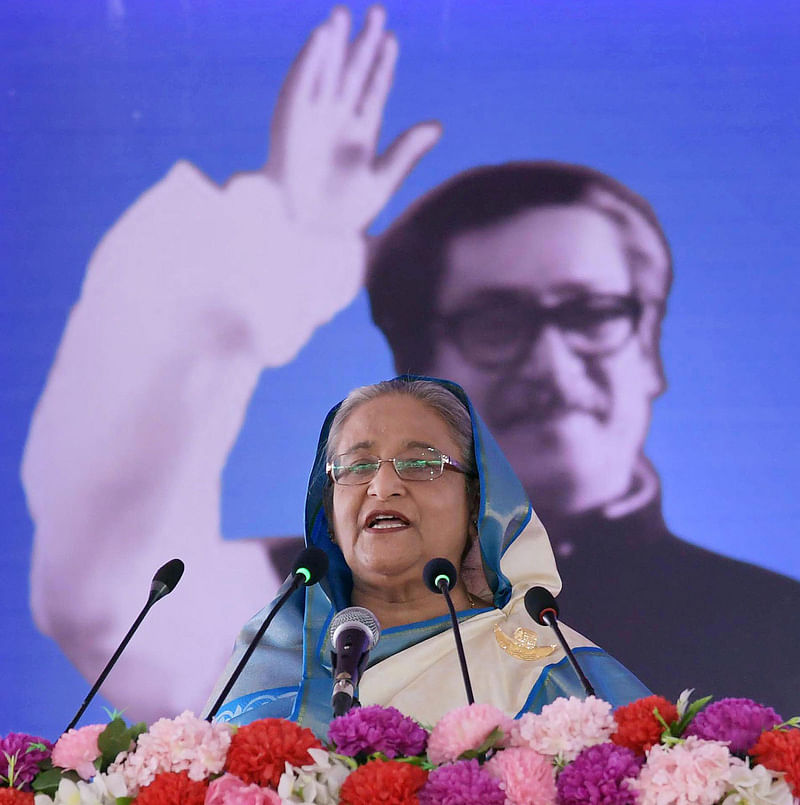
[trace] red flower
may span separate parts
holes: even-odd
[[[34,801],[34,794],[31,792],[22,791],[16,788],[6,788],[4,787],[0,789],[0,805],[33,805]]]
[[[774,771],[785,772],[787,783],[791,786],[794,797],[800,797],[800,730],[796,729],[788,730],[770,730],[763,732],[749,754],[753,756],[758,763]]]
[[[654,745],[659,743],[664,727],[654,715],[654,710],[657,708],[661,717],[668,724],[678,719],[678,713],[675,705],[663,697],[654,695],[633,702],[616,710],[614,716],[617,723],[617,731],[612,735],[611,739],[615,744],[627,747],[638,753],[642,754]]]
[[[204,805],[208,784],[206,780],[194,781],[189,778],[187,770],[179,772],[162,772],[157,774],[153,782],[141,789],[133,802],[137,805]]]
[[[388,805],[418,805],[417,793],[427,780],[428,773],[418,766],[391,760],[373,760],[355,770],[345,780],[339,792],[341,805],[373,805],[378,802]]]
[[[313,759],[308,753],[308,748],[323,748],[311,730],[283,719],[270,718],[260,720],[239,728],[232,739],[227,758],[225,769],[247,783],[254,783],[263,787],[271,786],[276,789],[281,776],[285,769],[285,762],[298,766],[314,763]]]

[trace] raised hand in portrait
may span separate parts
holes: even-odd
[[[267,174],[278,183],[291,217],[311,227],[333,232],[364,231],[421,157],[436,143],[442,130],[437,122],[420,122],[403,132],[380,154],[378,146],[384,110],[392,82],[399,47],[394,36],[385,29],[385,11],[374,5],[368,12],[363,28],[351,42],[351,20],[348,10],[339,6],[311,35],[284,82],[272,123]]]
[[[40,630],[54,639],[88,680],[95,677],[128,627],[130,604],[148,584],[154,569],[175,555],[185,560],[187,570],[179,592],[149,618],[103,688],[108,700],[134,717],[150,720],[190,707],[198,711],[225,660],[240,623],[270,600],[284,573],[279,539],[223,540],[220,529],[221,476],[263,369],[290,363],[319,327],[350,304],[363,286],[366,249],[364,230],[416,162],[438,139],[438,124],[418,124],[404,133],[382,155],[376,152],[383,110],[391,84],[398,45],[384,29],[384,11],[372,8],[361,33],[350,43],[350,14],[340,7],[317,29],[291,69],[276,109],[270,156],[265,171],[238,173],[221,187],[196,166],[181,160],[158,183],[146,190],[110,228],[91,257],[79,299],[72,312],[31,427],[23,465],[23,478],[35,531],[31,578],[32,613]]]

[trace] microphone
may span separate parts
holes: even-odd
[[[152,604],[169,594],[175,587],[182,576],[184,571],[184,564],[181,560],[176,558],[171,560],[162,566],[155,574],[152,581],[148,601],[148,605],[152,606]]]
[[[457,572],[453,564],[445,558],[434,558],[427,562],[423,570],[423,579],[428,589],[435,593],[444,595],[450,614],[459,662],[467,697],[468,704],[474,704],[474,698],[459,628],[459,624],[451,597],[449,593],[455,586],[457,579]]]
[[[273,619],[293,593],[301,586],[312,586],[322,579],[327,572],[329,562],[327,554],[321,548],[310,546],[301,551],[294,563],[290,574],[291,582],[265,618],[215,702],[205,718],[209,723],[224,702],[249,660]]]
[[[349,607],[336,614],[331,622],[330,628],[331,652],[333,671],[333,685],[331,701],[334,718],[343,715],[353,707],[356,688],[366,666],[370,650],[378,643],[381,631],[376,616],[364,607]]]
[[[153,604],[171,592],[176,586],[184,571],[184,563],[178,558],[169,561],[157,570],[152,580],[149,595],[145,605],[122,641],[104,668],[78,710],[64,731],[67,732],[75,726],[98,691]]]
[[[319,582],[327,573],[329,562],[327,554],[320,548],[312,546],[304,549],[298,556],[292,566],[291,575],[294,579],[298,579],[298,587],[301,582],[305,586],[312,586]]]
[[[595,691],[573,654],[562,633],[558,624],[559,609],[554,597],[545,587],[532,587],[526,593],[524,598],[525,608],[534,621],[552,628],[573,669],[576,673],[587,696],[596,696]]]

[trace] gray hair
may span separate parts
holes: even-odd
[[[477,475],[471,417],[464,403],[443,385],[432,380],[404,378],[393,379],[356,388],[350,392],[340,406],[330,426],[327,442],[326,453],[326,460],[330,462],[336,451],[343,426],[354,410],[365,403],[383,396],[392,395],[405,395],[418,400],[433,410],[446,422],[459,448],[460,455],[456,457],[472,475]]]

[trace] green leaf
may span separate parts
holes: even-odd
[[[561,755],[555,757],[553,762],[554,768],[557,774],[561,772],[568,764],[566,759]]]
[[[460,755],[460,759],[467,759],[467,760],[484,756],[487,752],[499,743],[502,739],[504,734],[501,728],[497,726],[492,731],[484,740],[479,747],[473,750],[468,750]]]
[[[713,696],[706,696],[691,703],[688,707],[682,718],[677,722],[672,725],[672,733],[674,737],[681,737],[683,733],[688,726],[700,710],[706,706]]]
[[[56,792],[62,777],[77,782],[82,778],[75,771],[69,770],[65,770],[53,767],[37,774],[32,783],[32,787],[35,792],[46,794],[52,797]]]
[[[130,743],[130,739],[127,726],[121,718],[113,718],[98,737],[98,747],[101,751],[102,759],[101,767],[111,763],[120,752],[129,750]]]
[[[116,797],[116,805],[130,805],[134,801],[134,797]]]
[[[109,722],[105,729],[98,737],[98,746],[101,752],[101,761],[98,768],[102,771],[107,770],[108,766],[113,763],[120,752],[129,751],[132,743],[136,741],[141,734],[147,731],[147,725],[142,721],[128,728],[123,718],[117,717]]]
[[[393,761],[418,766],[422,768],[435,768],[435,766],[431,766],[425,759],[420,756],[406,756],[402,757],[395,757]],[[383,759],[388,759],[384,754]]]
[[[665,720],[659,711],[658,707],[654,707],[653,714],[656,719],[663,728],[664,732],[665,733],[669,734],[670,726]]]
[[[61,769],[52,768],[36,775],[32,783],[32,787],[34,791],[42,793],[53,794],[57,790],[61,777]]]
[[[354,758],[350,756],[344,755],[331,751],[330,754],[334,757],[341,761],[353,770],[357,769],[359,764],[357,762]]]

